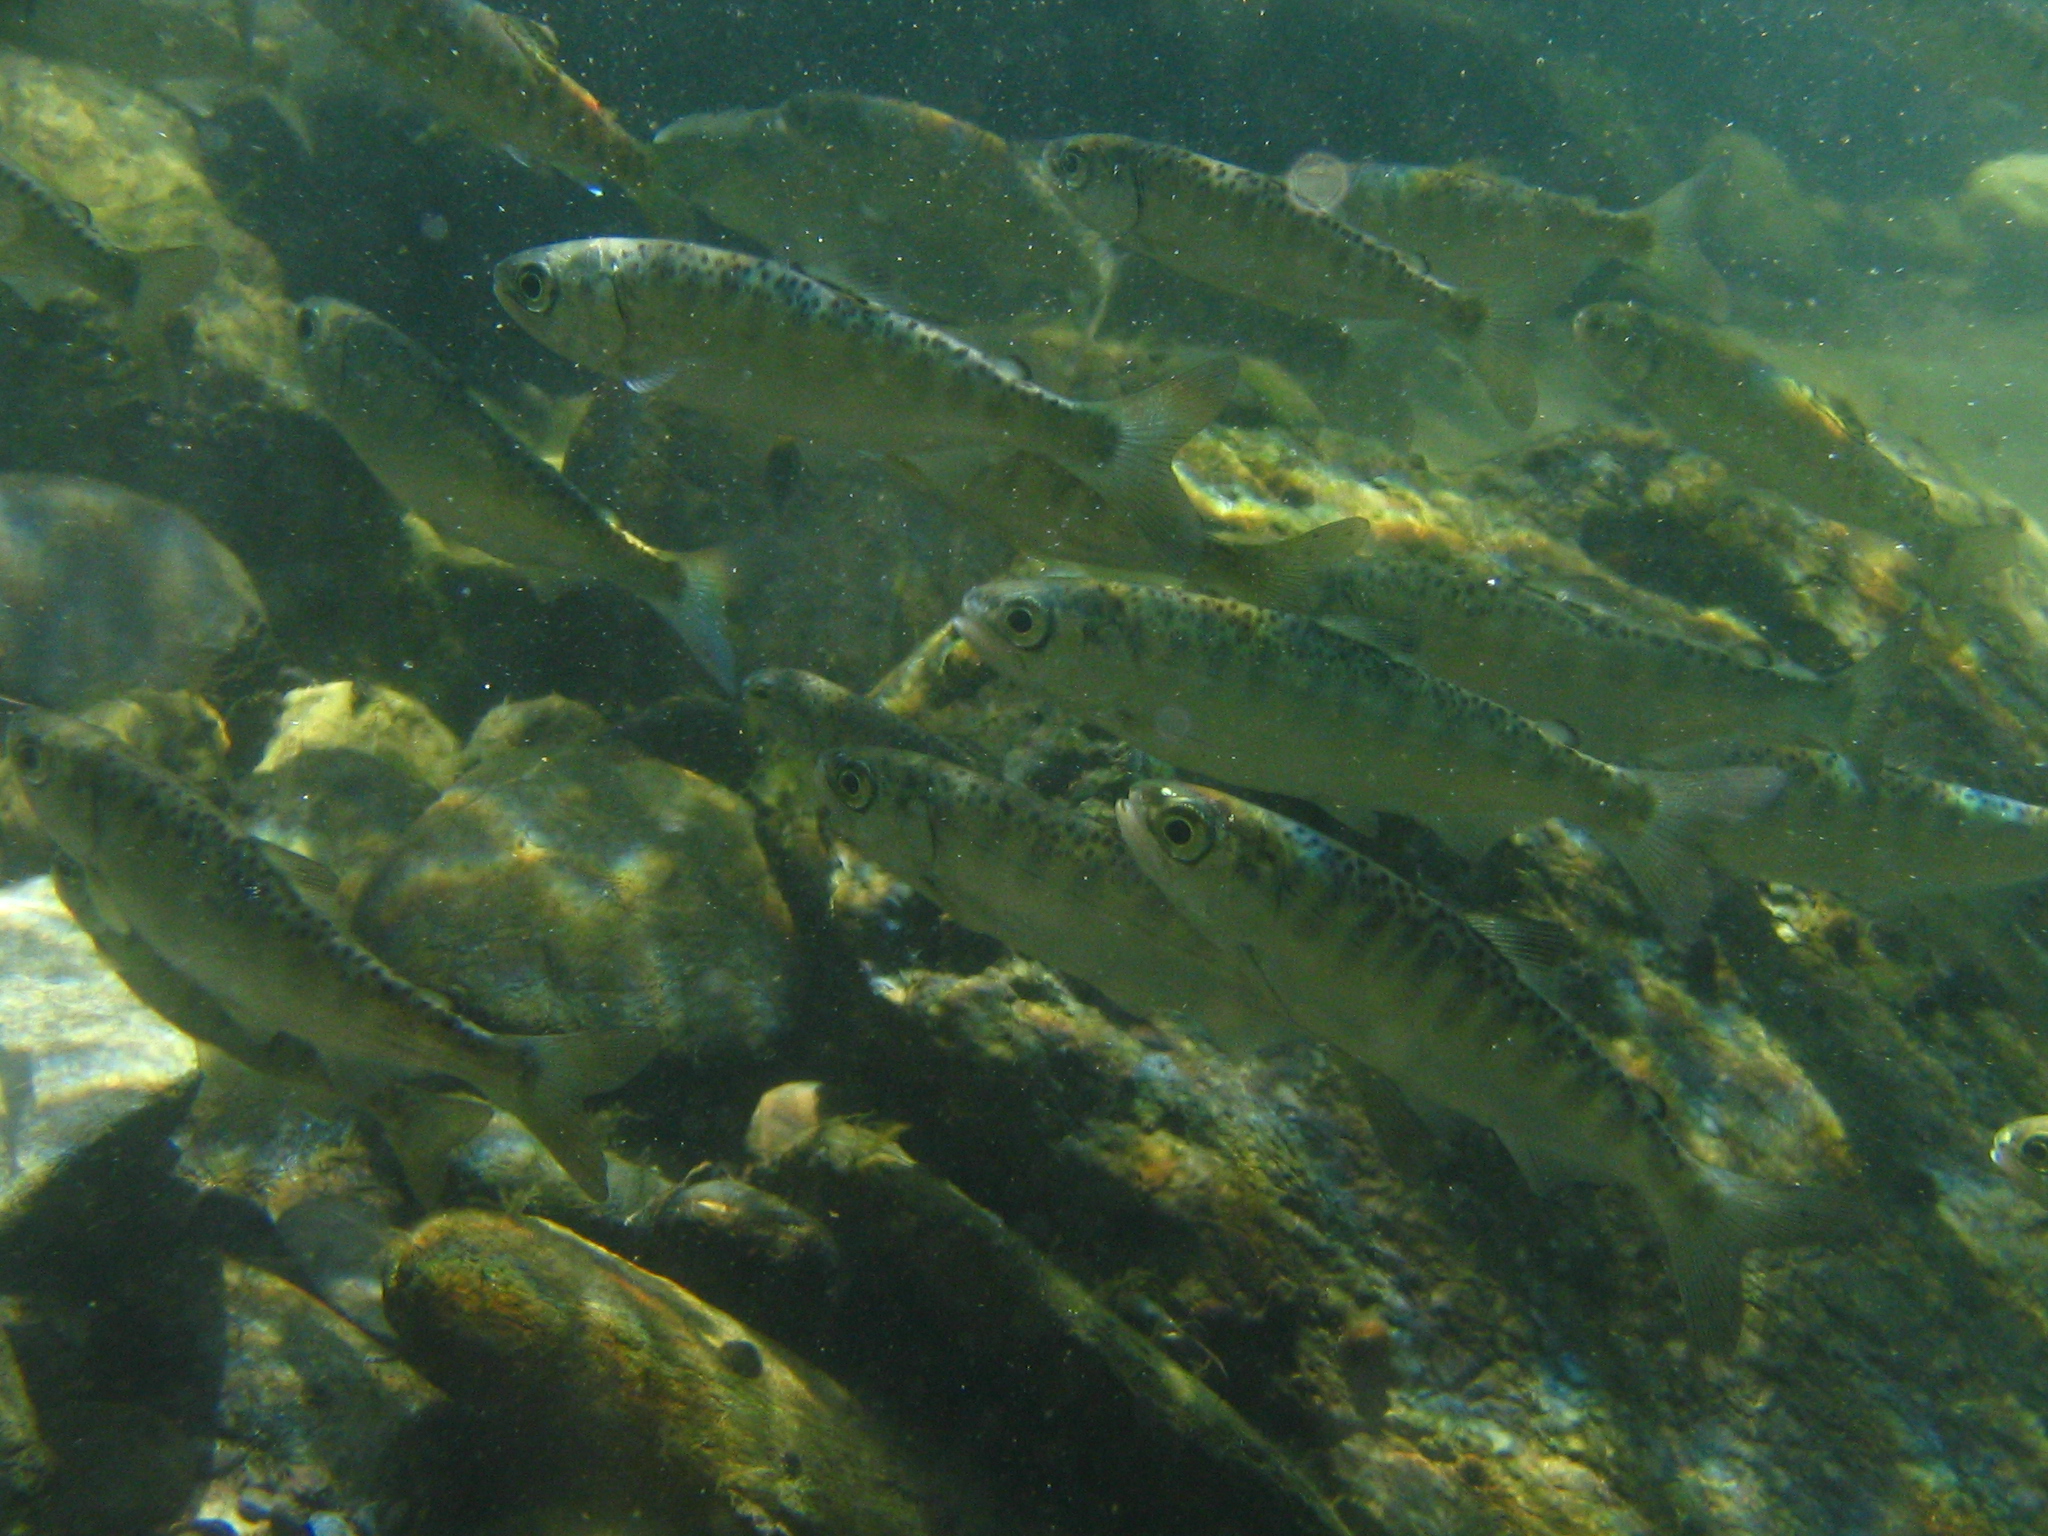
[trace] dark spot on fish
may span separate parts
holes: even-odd
[[[736,1375],[750,1379],[759,1377],[763,1373],[764,1364],[760,1349],[749,1340],[736,1338],[723,1342],[717,1350],[721,1365]]]

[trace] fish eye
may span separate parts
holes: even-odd
[[[1155,833],[1171,858],[1181,863],[1192,864],[1203,858],[1213,846],[1214,836],[1207,820],[1194,810],[1186,807],[1172,807],[1162,812],[1154,822]]]
[[[1085,182],[1087,177],[1087,164],[1084,155],[1074,146],[1066,146],[1051,156],[1048,162],[1048,170],[1057,184],[1070,190],[1077,188]]]
[[[2021,1141],[2018,1150],[2019,1159],[2029,1170],[2039,1173],[2048,1173],[2048,1133],[2035,1133]]]
[[[530,262],[520,267],[514,274],[510,285],[513,295],[522,308],[533,314],[544,314],[551,308],[556,292],[556,284],[553,276],[545,266],[537,262]]]
[[[41,785],[47,776],[47,765],[46,756],[39,742],[25,733],[17,732],[12,742],[10,755],[18,773],[28,784]]]
[[[1019,649],[1034,650],[1042,647],[1050,636],[1051,628],[1050,618],[1043,605],[1035,598],[1020,595],[1004,603],[996,617],[1003,636]]]
[[[313,340],[317,324],[315,315],[310,306],[301,305],[298,310],[296,320],[296,336],[302,344],[309,343]]]
[[[833,792],[848,809],[858,812],[865,809],[875,800],[876,786],[871,769],[862,761],[837,753],[829,764],[826,777]]]

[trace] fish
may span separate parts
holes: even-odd
[[[1783,496],[1811,513],[1903,542],[1939,568],[1975,572],[2009,565],[2016,551],[2020,523],[2008,510],[1986,505],[1975,517],[1945,511],[1928,482],[1910,472],[1879,444],[1848,402],[1834,399],[1774,367],[1727,335],[1637,303],[1606,303],[1587,306],[1574,321],[1576,339],[1598,373],[1681,443],[1717,458],[1748,483]]]
[[[78,476],[0,473],[0,692],[51,708],[73,709],[140,692],[198,687],[214,682],[222,665],[259,647],[268,627],[267,612],[253,581],[237,556],[185,510],[112,484]]]
[[[1833,891],[1854,902],[1876,906],[1904,899],[1988,890],[2048,877],[2048,808],[1840,753],[1803,749],[1754,747],[1712,751],[1712,762],[1769,768],[1779,779],[1775,791],[1739,814],[1705,820],[1697,829],[1703,854],[1717,867],[1744,878]]]
[[[1088,982],[1133,1014],[1183,1016],[1225,1043],[1254,1048],[1277,1037],[1269,1000],[1230,956],[1188,925],[1139,870],[1109,818],[1094,816],[1016,786],[919,754],[875,748],[827,752],[817,760],[817,784],[827,830],[932,900],[963,926],[997,938],[1018,953]]]
[[[456,1150],[482,1132],[493,1113],[482,1100],[430,1091],[407,1081],[403,1075],[364,1058],[338,1055],[326,1058],[295,1036],[258,1034],[244,1027],[217,999],[151,949],[146,940],[100,911],[84,868],[60,852],[53,868],[55,891],[102,958],[141,1001],[184,1034],[255,1073],[288,1086],[319,1110],[335,1107],[368,1115],[377,1125],[416,1201],[425,1209],[439,1204],[449,1163]]]
[[[709,413],[781,431],[901,456],[968,447],[1037,451],[1078,476],[1113,506],[1171,542],[1198,516],[1172,469],[1175,452],[1221,410],[1235,382],[1235,363],[1219,357],[1123,399],[1099,403],[1071,400],[1036,385],[949,334],[771,260],[687,242],[594,238],[519,252],[497,266],[494,290],[507,313],[545,346],[584,366]]]
[[[1677,1140],[1655,1098],[1615,1067],[1579,1025],[1525,981],[1514,965],[1456,913],[1360,854],[1279,815],[1221,792],[1180,783],[1154,781],[1138,784],[1118,807],[1118,825],[1139,866],[1191,924],[1244,959],[1294,1031],[1342,1049],[1394,1080],[1415,1101],[1465,1116],[1495,1131],[1539,1195],[1570,1179],[1625,1186],[1641,1201],[1662,1234],[1696,1347],[1721,1356],[1735,1349],[1743,1323],[1742,1264],[1746,1251],[1845,1238],[1861,1224],[1845,1194],[1823,1185],[1773,1183],[1705,1164]]]
[[[1378,811],[1399,812],[1428,826],[1470,858],[1517,831],[1558,817],[1599,837],[1675,932],[1689,931],[1712,895],[1693,843],[1698,822],[1743,813],[1778,787],[1778,771],[1767,767],[1671,772],[1620,768],[1578,752],[1510,710],[1313,619],[1165,587],[1056,577],[993,582],[967,592],[955,622],[976,651],[1010,680],[1112,730],[1166,763],[1225,783],[1307,799],[1353,827],[1372,828]]]
[[[1202,590],[1309,616],[1391,650],[1437,677],[1479,693],[1535,721],[1562,726],[1573,746],[1609,762],[1641,762],[1677,747],[1724,738],[1762,743],[1803,742],[1847,748],[1874,736],[1912,641],[1904,629],[1856,663],[1823,676],[1763,649],[1710,644],[1557,594],[1531,580],[1416,556],[1354,553],[1365,540],[1342,519],[1286,541],[1215,546],[1187,575]]]
[[[85,290],[120,312],[119,336],[129,354],[162,377],[171,368],[164,338],[164,325],[210,283],[221,265],[217,252],[204,244],[129,251],[112,244],[95,227],[89,210],[64,198],[13,161],[0,156],[0,278],[36,307],[62,294]]]
[[[869,696],[855,692],[818,675],[795,668],[764,668],[747,675],[740,687],[741,706],[747,733],[814,763],[819,753],[836,748],[878,747],[921,754],[970,770],[988,767],[987,755],[974,747],[954,742],[924,729]]]
[[[593,190],[608,182],[633,195],[648,186],[653,164],[647,145],[625,130],[609,110],[557,62],[558,40],[545,25],[468,0],[310,0],[315,16],[445,116],[482,140],[549,166]]]
[[[693,235],[697,209],[814,276],[934,322],[986,326],[1038,315],[1062,315],[1092,322],[1108,295],[1115,266],[1110,249],[1057,202],[1035,159],[985,129],[919,103],[841,91],[795,94],[777,108],[692,114],[655,134],[656,193],[641,199],[655,235]]]
[[[723,615],[727,566],[716,552],[675,553],[647,544],[589,501],[574,485],[505,430],[434,355],[381,318],[337,298],[315,298],[301,304],[297,322],[301,359],[322,411],[398,504],[433,526],[440,535],[532,572],[610,583],[649,603],[725,691],[732,692],[736,669]]]
[[[135,934],[151,952],[214,1000],[255,1040],[300,1039],[325,1061],[360,1059],[424,1085],[452,1079],[478,1092],[524,1124],[582,1188],[601,1200],[605,1186],[604,1147],[583,1100],[625,1082],[652,1058],[658,1042],[652,1030],[609,1030],[569,1036],[508,1036],[483,1030],[384,965],[354,941],[293,882],[309,874],[281,850],[249,836],[194,790],[131,754],[108,732],[63,715],[27,707],[10,719],[6,753],[46,834],[81,870],[95,910],[115,931]]]
[[[2009,101],[2036,118],[2048,113],[2048,18],[2035,6],[2007,0],[1851,0],[1842,15],[1904,65],[1956,91]]]
[[[1525,321],[1547,318],[1565,304],[1591,271],[1609,262],[1623,262],[1665,278],[1706,313],[1717,316],[1727,309],[1726,289],[1692,243],[1689,221],[1692,186],[1685,182],[1649,206],[1623,210],[1603,209],[1584,197],[1559,193],[1474,166],[1436,167],[1362,161],[1349,164],[1328,154],[1314,153],[1299,158],[1286,174],[1286,185],[1301,200],[1414,257],[1442,280],[1484,294],[1495,315]]]
[[[1051,184],[1080,219],[1107,238],[1209,286],[1297,315],[1336,322],[1382,320],[1416,324],[1460,348],[1503,416],[1519,429],[1534,419],[1535,384],[1525,359],[1496,345],[1488,330],[1489,307],[1484,297],[1438,280],[1410,257],[1291,193],[1285,181],[1173,146],[1114,134],[1089,134],[1052,140],[1043,147],[1042,162]]]
[[[2003,1127],[1995,1134],[1990,1151],[1991,1162],[2016,1191],[2038,1204],[2048,1208],[2048,1116],[2032,1116],[2015,1121]]]

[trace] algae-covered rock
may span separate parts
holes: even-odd
[[[348,910],[418,816],[437,798],[438,787],[396,758],[346,746],[308,746],[291,753],[276,765],[251,774],[236,786],[236,804],[250,833],[316,861],[336,875],[341,908]]]
[[[385,1305],[408,1359],[459,1402],[502,1426],[501,1446],[532,1458],[505,1464],[523,1504],[570,1500],[601,1518],[633,1511],[667,1530],[834,1532],[850,1536],[913,1536],[931,1529],[914,1478],[861,1407],[829,1378],[685,1291],[543,1221],[464,1211],[435,1218],[415,1231],[392,1263]]]
[[[870,1296],[886,1294],[920,1332],[944,1340],[945,1382],[981,1415],[996,1414],[1018,1438],[1010,1453],[1053,1487],[1105,1491],[1124,1517],[1165,1529],[1222,1533],[1243,1530],[1340,1536],[1347,1528],[1282,1452],[1249,1426],[1219,1397],[986,1210],[912,1160],[889,1137],[834,1120],[784,1155],[770,1173],[774,1187],[831,1216],[831,1227]]]
[[[273,734],[255,771],[276,772],[299,753],[316,748],[347,749],[382,758],[441,790],[454,781],[460,748],[459,739],[420,702],[386,685],[344,680],[297,689],[287,694]]]
[[[751,814],[738,797],[706,780],[626,749],[587,745],[493,754],[421,815],[358,903],[354,926],[364,942],[401,973],[452,998],[467,1013],[500,1029],[541,1033],[641,1026],[656,1029],[671,1051],[713,1055],[757,1052],[784,1026],[790,962],[790,918],[753,834]]]

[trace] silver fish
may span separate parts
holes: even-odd
[[[1112,823],[1015,787],[919,754],[869,748],[825,753],[817,762],[818,785],[828,830],[943,907],[955,920],[1055,969],[1081,977],[1134,1013],[1184,1015],[1232,1044],[1255,1045],[1275,1038],[1277,1021],[1267,997],[1233,959],[1188,925],[1137,867]]]
[[[1137,787],[1119,806],[1120,829],[1140,866],[1194,927],[1243,958],[1296,1031],[1344,1049],[1390,1077],[1415,1099],[1468,1116],[1499,1134],[1538,1193],[1566,1180],[1586,1179],[1628,1187],[1641,1200],[1663,1235],[1696,1346],[1718,1355],[1734,1349],[1742,1324],[1741,1260],[1751,1248],[1795,1246],[1839,1235],[1853,1227],[1844,1199],[1832,1189],[1770,1183],[1703,1164],[1678,1142],[1654,1105],[1569,1018],[1522,980],[1515,968],[1463,919],[1383,868],[1289,820],[1219,792],[1181,784],[1151,783]]]
[[[1779,780],[1769,767],[1667,773],[1617,768],[1565,746],[1519,715],[1312,619],[1171,589],[1068,577],[990,583],[966,594],[957,623],[977,652],[1013,680],[1118,733],[1162,760],[1229,783],[1306,798],[1355,826],[1371,826],[1374,811],[1395,811],[1426,823],[1468,856],[1521,829],[1558,817],[1599,836],[1673,925],[1686,930],[1704,910],[1709,893],[1690,841],[1701,819],[1738,813],[1765,798]]]
[[[539,341],[573,361],[707,412],[787,432],[903,456],[966,447],[1033,450],[1078,475],[1115,507],[1177,543],[1197,515],[1172,471],[1175,451],[1219,411],[1235,381],[1235,363],[1217,359],[1135,395],[1104,403],[1078,402],[1045,390],[949,335],[775,262],[686,242],[600,238],[531,249],[498,264],[494,286],[504,309]]]
[[[212,998],[254,1039],[300,1038],[325,1060],[365,1058],[382,1070],[424,1080],[452,1078],[476,1090],[525,1124],[584,1189],[602,1199],[605,1177],[602,1141],[582,1102],[588,1095],[617,1086],[644,1065],[657,1047],[652,1032],[624,1030],[569,1036],[519,1037],[486,1032],[399,976],[351,940],[294,885],[275,850],[242,832],[196,792],[130,754],[111,734],[76,720],[31,708],[13,716],[6,752],[47,835],[81,868],[97,914],[117,931],[133,933],[159,958]]]
[[[1413,259],[1292,194],[1285,181],[1172,146],[1113,134],[1091,134],[1052,140],[1042,151],[1046,176],[1078,217],[1107,238],[1205,284],[1298,315],[1331,321],[1388,320],[1417,324],[1460,346],[1504,416],[1519,428],[1533,419],[1537,403],[1527,361],[1490,345],[1486,299],[1435,279]]]
[[[471,396],[453,373],[417,343],[375,315],[335,298],[315,298],[299,306],[300,355],[323,412],[396,501],[448,538],[520,567],[573,578],[602,580],[632,593],[655,609],[726,692],[734,686],[736,668],[723,620],[725,563],[713,553],[678,554],[646,544],[588,501],[568,480],[520,443]]]
[[[0,278],[20,290],[27,301],[38,305],[66,291],[86,290],[121,311],[120,333],[125,347],[140,361],[159,371],[168,366],[163,335],[165,322],[207,286],[219,268],[219,256],[204,244],[132,252],[116,247],[95,229],[88,210],[68,201],[11,161],[0,158]]]
[[[1565,726],[1579,749],[1608,761],[1635,762],[1675,747],[1721,738],[1767,743],[1802,741],[1846,748],[1873,731],[1890,696],[1907,637],[1901,635],[1851,667],[1823,676],[1765,653],[1709,644],[1556,595],[1511,574],[1487,574],[1441,561],[1380,554],[1353,556],[1362,538],[1345,520],[1273,544],[1217,545],[1188,575],[1202,589],[1312,617],[1395,652],[1436,676],[1479,693],[1533,720]]]
[[[934,735],[865,694],[860,694],[813,673],[791,668],[764,668],[747,675],[739,688],[746,731],[779,749],[790,751],[814,764],[820,753],[837,748],[882,748],[920,754],[972,770],[986,767],[986,754]]]

